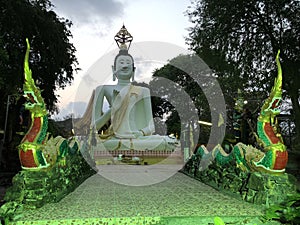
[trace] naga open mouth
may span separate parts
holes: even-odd
[[[24,96],[26,99],[25,107],[28,108],[33,108],[35,104],[36,106],[37,102],[37,100],[36,102],[35,97],[35,96],[31,94],[33,93],[28,92],[26,93],[25,91]]]

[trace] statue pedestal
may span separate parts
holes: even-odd
[[[149,150],[166,151],[171,151],[175,149],[178,144],[178,140],[176,139],[171,138],[167,136],[152,135],[150,136],[142,136],[138,138],[134,139],[123,139],[112,137],[109,139],[100,139],[100,137],[97,141],[97,145],[96,149],[100,151],[102,150],[106,151],[127,150],[145,151]]]

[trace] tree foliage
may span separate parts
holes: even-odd
[[[43,90],[42,94],[49,110],[52,112],[57,110],[56,105],[58,100],[55,91],[59,88],[63,88],[72,82],[74,70],[77,70],[77,60],[75,54],[75,48],[69,40],[72,36],[70,31],[71,21],[58,17],[52,9],[52,3],[48,0],[0,0],[0,35],[0,89],[1,115],[5,114],[3,104],[6,100],[8,95],[13,95],[17,93],[18,89],[22,88],[23,80],[23,63],[26,46],[25,38],[27,38],[31,41],[30,66],[33,72],[33,76],[41,90]]]
[[[165,115],[169,115],[166,122],[168,133],[172,133],[180,135],[184,130],[192,129],[195,134],[199,132],[199,128],[198,119],[211,122],[211,116],[207,96],[206,96],[208,92],[204,93],[205,86],[209,86],[209,79],[205,79],[202,73],[207,68],[198,61],[200,59],[195,55],[180,55],[168,61],[170,62],[161,68],[154,71],[153,78],[150,83],[149,86],[154,96],[153,107],[154,116],[158,117],[162,117]],[[199,142],[204,143],[208,141],[207,131],[205,136],[202,132],[199,136],[194,136],[194,144]],[[199,78],[198,82],[193,77]]]
[[[242,85],[237,85],[250,92],[260,92],[262,97],[261,102],[270,89],[272,84],[277,73],[276,69],[275,58],[277,51],[281,50],[281,59],[283,70],[283,87],[287,92],[292,101],[294,115],[298,136],[300,133],[300,115],[299,96],[300,82],[296,79],[300,72],[300,0],[253,0],[245,1],[229,0],[225,1],[211,0],[199,0],[194,2],[187,13],[193,25],[190,29],[189,37],[187,38],[187,42],[190,46],[220,77],[235,77],[236,81],[240,81]]]

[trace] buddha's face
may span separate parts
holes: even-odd
[[[131,57],[127,55],[121,55],[116,59],[115,74],[118,79],[124,80],[128,80],[132,77],[133,73],[133,61]]]

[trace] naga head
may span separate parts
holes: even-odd
[[[274,116],[280,114],[280,110],[279,107],[282,97],[282,71],[279,59],[280,50],[279,50],[276,57],[276,61],[278,70],[278,74],[276,79],[275,77],[274,87],[273,85],[270,95],[266,100],[261,110],[261,113],[264,114],[271,114]]]
[[[28,39],[26,39],[27,47],[27,48],[24,61],[24,82],[23,87],[24,97],[26,98],[25,109],[29,110],[32,113],[43,115],[47,115],[46,107],[44,101],[44,99],[42,98],[40,89],[36,86],[34,81],[32,77],[32,72],[29,67],[29,57],[30,45]]]

